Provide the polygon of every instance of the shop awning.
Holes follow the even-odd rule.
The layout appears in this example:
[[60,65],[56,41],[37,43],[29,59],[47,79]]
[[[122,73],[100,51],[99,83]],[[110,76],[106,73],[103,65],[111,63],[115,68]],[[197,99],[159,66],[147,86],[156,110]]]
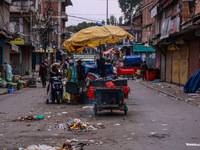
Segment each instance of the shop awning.
[[144,46],[144,44],[134,44],[134,52],[155,52],[157,51],[150,46],[146,47],[148,46]]
[[106,55],[112,51],[114,49],[112,48],[104,52],[105,56]]

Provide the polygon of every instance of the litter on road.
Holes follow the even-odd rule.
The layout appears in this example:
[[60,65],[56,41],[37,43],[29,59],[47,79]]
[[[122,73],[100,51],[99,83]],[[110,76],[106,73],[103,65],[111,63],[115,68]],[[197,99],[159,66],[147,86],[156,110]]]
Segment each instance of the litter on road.
[[83,106],[85,107],[81,107],[84,109],[93,109],[93,106]]
[[186,143],[186,146],[200,146],[200,143]]
[[19,121],[32,120],[39,120],[44,118],[44,115],[37,116],[29,115],[30,116],[20,117],[18,119]]
[[116,124],[113,126],[121,126],[121,124]]

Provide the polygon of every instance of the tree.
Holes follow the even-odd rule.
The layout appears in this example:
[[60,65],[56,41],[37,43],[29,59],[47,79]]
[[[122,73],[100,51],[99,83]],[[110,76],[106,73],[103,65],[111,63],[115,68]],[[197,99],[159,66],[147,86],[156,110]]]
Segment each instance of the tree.
[[121,26],[123,21],[123,17],[121,15],[119,18],[119,25]]
[[115,24],[116,20],[113,14],[112,16],[111,14],[110,19],[110,24],[113,25]]
[[83,23],[79,23],[79,24],[75,26],[76,25],[68,26],[67,29],[68,31],[75,32],[79,31],[83,29],[94,25],[98,23],[91,22],[89,23],[85,22],[81,22]]
[[107,24],[110,25],[110,19],[107,19]]
[[142,9],[141,11],[142,6],[142,2],[144,1],[140,0],[118,0],[119,5],[124,15],[125,22],[130,22],[131,18],[131,14],[134,13],[134,14],[138,13],[137,14],[141,13]]
[[104,24],[105,24],[105,21],[103,19],[101,23]]

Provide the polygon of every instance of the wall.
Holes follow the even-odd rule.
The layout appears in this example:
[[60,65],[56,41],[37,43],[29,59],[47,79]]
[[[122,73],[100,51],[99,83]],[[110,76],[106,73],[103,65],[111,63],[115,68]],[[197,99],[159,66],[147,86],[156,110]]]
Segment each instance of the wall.
[[[2,4],[4,5],[0,4],[0,9],[3,15],[3,20],[1,16],[0,18],[0,29],[4,29],[4,23],[9,22],[10,22],[10,13],[8,9],[6,9],[10,7],[9,6],[7,3]],[[4,6],[5,4],[6,6],[7,7]]]
[[194,75],[195,72],[200,69],[200,40],[199,38],[194,36],[194,32],[192,31],[190,32],[189,32],[184,35],[184,39],[188,41],[189,45],[189,69],[188,73],[189,71],[188,75],[189,79],[192,75]]
[[20,64],[19,63],[20,57],[20,53],[10,53],[10,59],[11,57],[10,63],[12,67],[13,71],[13,75],[19,75],[20,74],[19,70]]
[[166,53],[166,82],[171,82],[172,80],[172,51],[167,50]]
[[32,58],[31,60],[32,56],[32,53],[30,49],[29,51],[26,47],[26,49],[23,49],[22,52],[22,74],[25,74],[26,71],[32,71]]
[[161,52],[160,55],[160,74],[161,72],[160,76],[162,80],[166,80],[166,58],[164,54],[166,52],[165,49],[163,49],[164,53]]
[[199,67],[200,61],[200,57],[199,59],[200,55],[199,57],[200,53],[200,39],[196,40],[190,41],[190,45],[189,58],[189,79],[199,68],[200,70],[200,65]]

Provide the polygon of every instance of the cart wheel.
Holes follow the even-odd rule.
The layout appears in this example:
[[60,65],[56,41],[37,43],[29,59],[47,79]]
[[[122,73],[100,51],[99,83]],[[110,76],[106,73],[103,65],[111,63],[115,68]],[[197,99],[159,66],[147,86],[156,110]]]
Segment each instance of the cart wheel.
[[97,104],[95,104],[94,108],[95,116],[97,116]]
[[126,116],[127,114],[127,110],[124,110],[125,114]]

